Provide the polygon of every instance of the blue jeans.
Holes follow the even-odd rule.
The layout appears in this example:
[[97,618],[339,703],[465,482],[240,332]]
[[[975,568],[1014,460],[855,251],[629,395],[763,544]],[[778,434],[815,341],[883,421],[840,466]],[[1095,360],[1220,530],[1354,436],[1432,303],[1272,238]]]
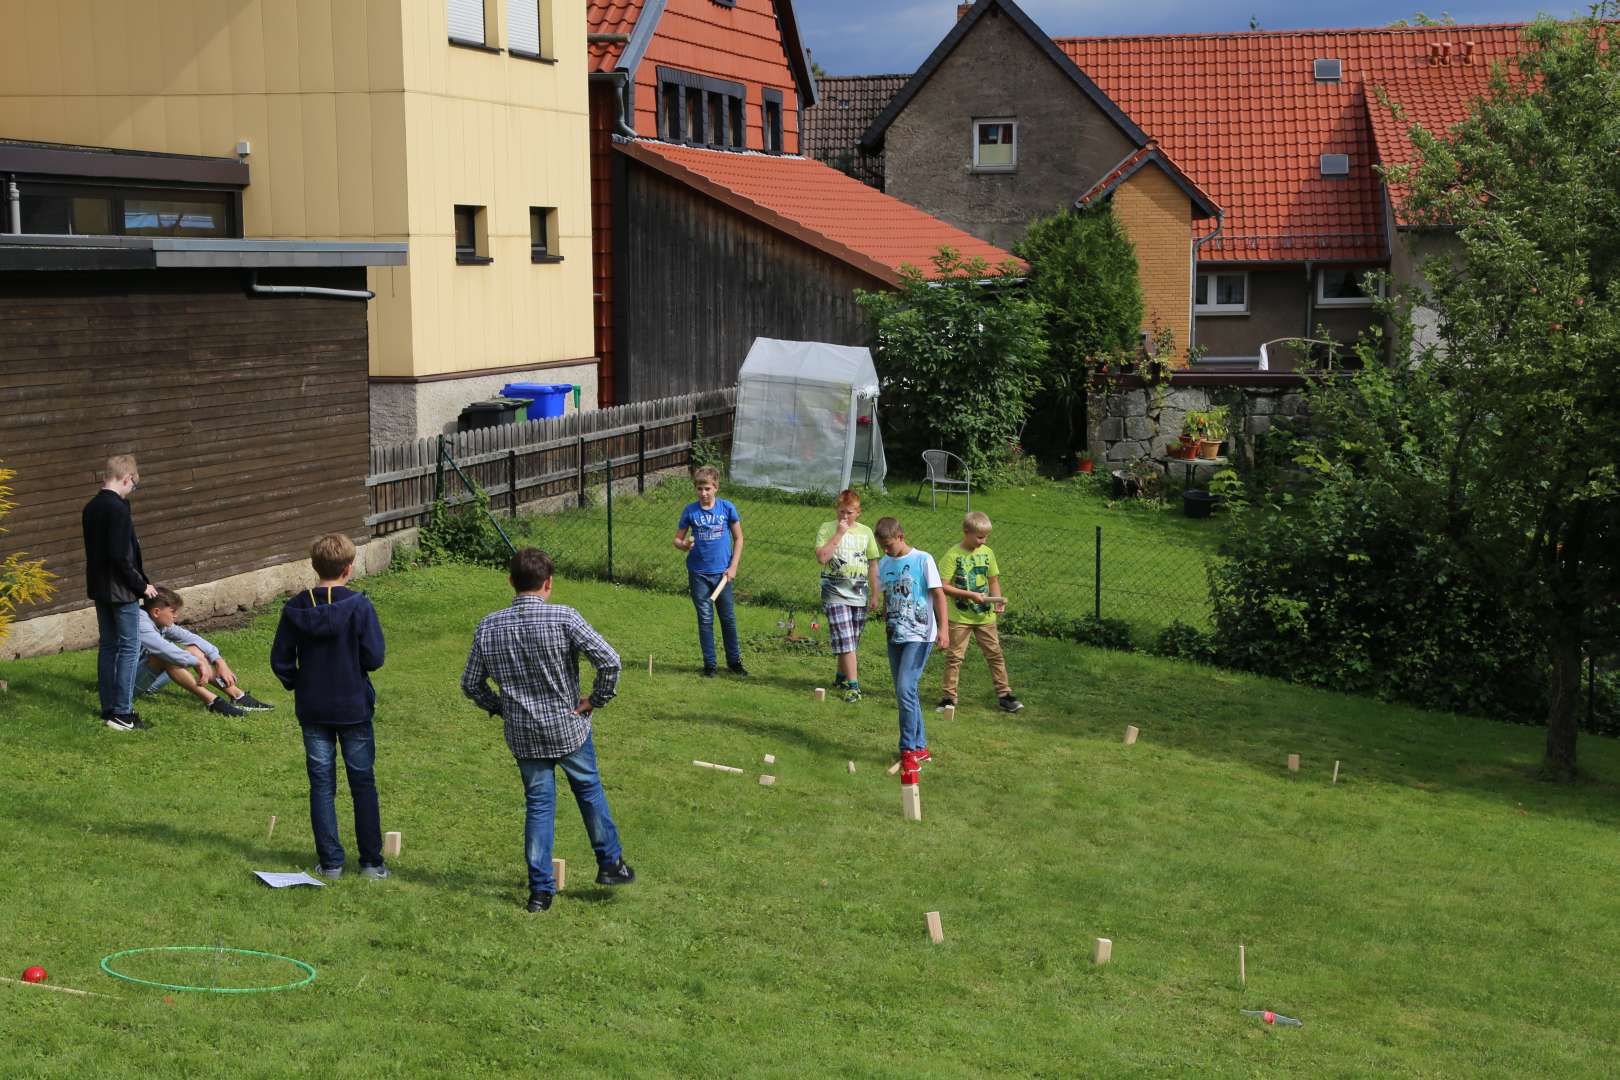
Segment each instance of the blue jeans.
[[336,784],[335,759],[340,746],[354,809],[355,838],[360,852],[360,866],[381,866],[383,862],[378,796],[374,773],[375,739],[372,721],[347,725],[306,725],[302,727],[310,789],[310,816],[319,863],[324,868],[342,868],[345,861],[345,852],[338,838],[338,825],[335,807]]
[[742,661],[736,626],[734,605],[732,595],[735,584],[728,585],[717,600],[711,601],[710,596],[723,578],[723,573],[706,574],[689,570],[689,587],[697,618],[697,628],[705,668],[717,667],[713,630],[717,608],[729,666],[740,666]]
[[531,892],[555,893],[556,884],[552,871],[552,850],[554,837],[556,797],[555,768],[562,767],[579,809],[599,867],[616,867],[622,857],[622,850],[599,775],[592,736],[588,734],[585,742],[568,756],[554,759],[517,759],[524,786],[526,803],[525,846]]
[[888,643],[888,655],[899,709],[899,747],[902,752],[926,747],[926,735],[918,688],[921,676],[934,642]]
[[133,696],[139,658],[139,602],[122,603],[95,601],[100,640],[97,665],[98,693],[103,714],[112,713],[126,714],[133,711]]

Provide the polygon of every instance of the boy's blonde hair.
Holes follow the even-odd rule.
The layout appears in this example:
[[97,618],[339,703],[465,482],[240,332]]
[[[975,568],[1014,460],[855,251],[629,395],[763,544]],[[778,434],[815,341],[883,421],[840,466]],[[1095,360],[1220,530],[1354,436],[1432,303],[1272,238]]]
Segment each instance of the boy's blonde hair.
[[695,487],[705,482],[713,483],[718,489],[720,481],[719,470],[712,466],[700,466],[692,472],[692,480]]
[[138,470],[135,456],[126,454],[110,456],[105,462],[102,474],[102,482],[110,482],[138,475]]
[[357,553],[355,545],[349,537],[340,533],[329,533],[316,540],[312,546],[310,555],[312,567],[322,580],[331,580],[337,578],[354,562]]
[[988,534],[992,528],[992,521],[985,513],[973,511],[966,514],[963,520],[963,529],[976,534]]
[[880,542],[885,542],[889,540],[899,538],[903,539],[905,534],[902,526],[897,518],[891,516],[879,519],[874,528],[875,538]]
[[839,494],[835,506],[837,511],[848,509],[860,510],[862,504],[859,494],[852,489],[846,489]]

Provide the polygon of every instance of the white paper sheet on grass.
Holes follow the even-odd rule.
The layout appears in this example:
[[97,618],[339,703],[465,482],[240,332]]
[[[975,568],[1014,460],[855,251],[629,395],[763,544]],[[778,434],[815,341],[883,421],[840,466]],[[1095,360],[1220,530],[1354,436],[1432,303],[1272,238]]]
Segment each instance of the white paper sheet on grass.
[[325,883],[303,872],[286,873],[259,871],[251,872],[271,888],[282,888],[300,885],[307,885],[323,887]]

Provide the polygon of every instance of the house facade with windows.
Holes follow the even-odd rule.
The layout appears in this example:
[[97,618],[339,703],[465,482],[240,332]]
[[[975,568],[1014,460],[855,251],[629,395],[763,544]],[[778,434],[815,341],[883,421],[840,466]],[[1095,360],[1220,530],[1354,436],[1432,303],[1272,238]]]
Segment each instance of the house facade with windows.
[[604,358],[604,401],[629,402],[733,384],[753,339],[760,336],[862,345],[870,341],[869,321],[856,302],[857,291],[893,287],[906,263],[929,272],[933,255],[946,245],[998,264],[1011,255],[804,154],[803,113],[818,97],[790,0],[591,0],[587,5],[590,81],[596,352]]
[[[884,153],[886,190],[979,236],[1010,245],[1036,215],[1109,197],[1135,243],[1150,311],[1168,308],[1170,268],[1181,265],[1182,323],[1203,364],[1280,369],[1309,362],[1287,343],[1300,338],[1351,342],[1379,321],[1361,284],[1367,271],[1394,269],[1398,280],[1411,273],[1411,245],[1441,240],[1411,233],[1400,206],[1403,193],[1384,184],[1377,167],[1411,160],[1407,124],[1417,121],[1438,130],[1465,117],[1470,103],[1485,90],[1491,65],[1522,50],[1521,25],[1396,27],[1375,29],[1049,39],[1012,0],[980,0],[960,7],[958,23],[861,139],[864,151]],[[1161,217],[1145,228],[1125,186],[1107,179],[1151,145],[1208,204],[1203,209],[1187,191],[1185,227],[1169,228],[1168,169],[1159,177]],[[1406,111],[1397,121],[1378,98],[1381,91]]]
[[184,203],[152,201],[139,189],[126,189],[112,202],[82,202],[77,191],[95,177],[18,177],[21,210],[33,227],[76,233],[159,232],[167,236],[406,243],[409,262],[366,270],[372,301],[368,350],[370,439],[381,444],[452,428],[462,407],[513,381],[573,382],[595,403],[599,368],[592,336],[585,13],[569,0],[431,0],[369,4],[352,0],[235,0],[189,5],[136,5],[117,0],[56,4],[4,0],[0,49],[0,138],[227,160],[251,172],[251,184],[193,183]]

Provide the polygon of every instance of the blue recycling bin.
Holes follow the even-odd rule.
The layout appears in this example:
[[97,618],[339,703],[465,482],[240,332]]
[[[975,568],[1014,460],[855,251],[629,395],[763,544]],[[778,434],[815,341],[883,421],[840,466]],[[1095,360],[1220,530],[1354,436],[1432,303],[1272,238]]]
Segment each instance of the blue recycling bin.
[[504,386],[501,392],[502,396],[530,399],[532,403],[526,413],[526,418],[532,420],[562,416],[568,394],[574,390],[574,384],[511,383]]

